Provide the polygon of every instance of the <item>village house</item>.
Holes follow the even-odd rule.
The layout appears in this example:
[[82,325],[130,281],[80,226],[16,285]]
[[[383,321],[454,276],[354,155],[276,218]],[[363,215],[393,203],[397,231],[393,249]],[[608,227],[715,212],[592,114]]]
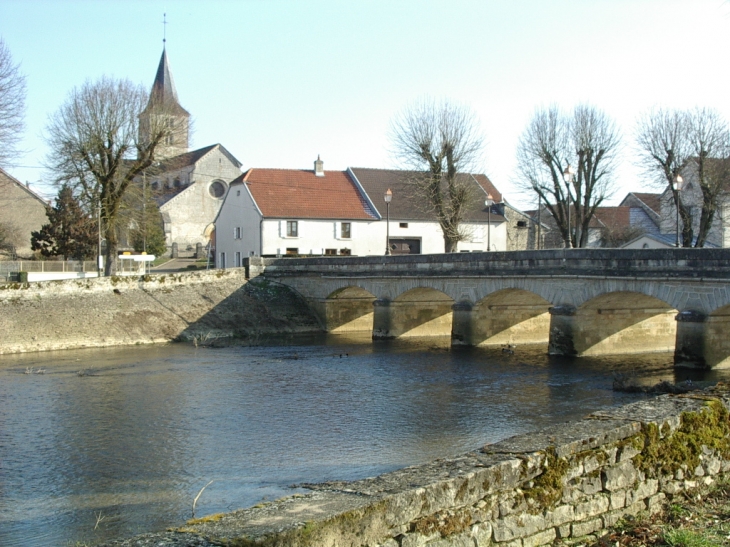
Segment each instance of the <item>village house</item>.
[[0,168],[0,258],[14,259],[19,258],[28,258],[32,255],[31,244],[31,232],[40,230],[43,224],[48,222],[46,211],[47,203],[28,186],[23,184]]
[[[312,170],[262,169],[252,168],[232,182],[216,222],[216,266],[221,267],[238,267],[245,256],[322,255],[370,255],[443,253],[444,245],[441,229],[431,214],[418,205],[407,185],[408,172],[396,170],[349,168],[345,171],[325,171],[322,162],[318,157]],[[495,201],[501,201],[501,195],[485,175],[463,175],[481,196],[479,205],[469,212],[462,228],[467,237],[457,245],[460,252],[495,250],[506,250],[506,231],[505,220],[497,206],[485,207],[483,199],[489,192]],[[388,204],[384,199],[389,189],[392,197]]]

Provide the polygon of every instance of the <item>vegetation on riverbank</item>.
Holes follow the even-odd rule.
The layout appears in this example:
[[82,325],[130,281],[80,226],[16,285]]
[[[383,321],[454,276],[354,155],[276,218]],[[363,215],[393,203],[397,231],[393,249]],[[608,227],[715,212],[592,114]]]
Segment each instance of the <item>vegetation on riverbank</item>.
[[730,546],[730,478],[726,477],[708,489],[691,491],[675,495],[662,512],[652,516],[641,516],[623,519],[605,535],[577,538],[556,542],[554,546],[611,547],[712,547]]

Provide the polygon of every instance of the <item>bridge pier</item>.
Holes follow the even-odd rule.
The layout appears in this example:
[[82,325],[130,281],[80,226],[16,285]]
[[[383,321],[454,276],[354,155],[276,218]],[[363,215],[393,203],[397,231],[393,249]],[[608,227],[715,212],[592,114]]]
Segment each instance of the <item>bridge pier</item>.
[[574,343],[574,334],[576,330],[576,308],[571,305],[559,305],[549,308],[550,320],[548,351],[549,355],[577,355]]
[[706,364],[705,353],[705,344],[707,325],[707,317],[701,313],[687,310],[677,314],[675,318],[677,322],[677,328],[674,358],[674,366],[696,368],[705,368]]
[[389,339],[407,336],[428,336],[449,335],[451,331],[452,305],[450,300],[419,300],[391,301],[387,299],[378,299],[373,302],[374,309],[373,320],[373,339]]
[[474,317],[473,304],[467,301],[461,301],[453,304],[452,309],[452,331],[451,333],[452,345],[475,345],[473,338]]
[[730,336],[727,335],[730,331],[730,315],[727,308],[717,313],[714,313],[707,317],[706,321],[701,324],[704,329],[704,349],[705,365],[707,368],[718,369],[730,368]]

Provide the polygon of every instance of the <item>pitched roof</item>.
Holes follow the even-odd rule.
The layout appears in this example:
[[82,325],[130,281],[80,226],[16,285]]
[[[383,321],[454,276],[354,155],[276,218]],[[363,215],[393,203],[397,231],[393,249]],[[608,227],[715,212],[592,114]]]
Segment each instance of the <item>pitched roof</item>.
[[207,154],[218,147],[223,155],[227,157],[231,163],[240,168],[242,164],[224,147],[220,143],[211,145],[202,148],[165,159],[147,169],[148,175],[157,175],[168,172],[179,170],[185,167],[192,166]]
[[[424,207],[418,206],[421,200],[415,194],[410,180],[419,173],[415,171],[363,168],[350,168],[350,170],[370,198],[382,217],[386,216],[386,207],[383,197],[387,190],[391,189],[393,196],[389,209],[389,213],[392,219],[413,220],[434,220],[433,214]],[[491,194],[493,200],[497,203],[502,201],[502,196],[485,174],[458,174],[462,180],[469,184],[474,184],[480,196],[479,206],[467,213],[466,219],[485,222],[489,219],[493,221],[503,221],[504,217],[495,213],[493,209],[489,216],[483,200],[487,193]]]
[[[630,226],[630,211],[631,207],[627,206],[618,206],[616,207],[597,207],[594,214],[594,218],[607,228],[613,230],[626,228]],[[594,228],[594,223],[591,222],[590,226]]]
[[165,49],[163,50],[151,91],[149,101],[145,111],[151,108],[155,102],[158,104],[163,103],[169,105],[174,109],[176,114],[189,116],[189,113],[180,105]]
[[371,208],[346,172],[338,171],[325,171],[323,176],[316,176],[312,170],[266,169],[252,168],[230,184],[245,183],[264,217],[273,218],[310,219],[337,219],[370,220],[377,219],[377,215]]
[[659,215],[661,209],[660,204],[660,200],[661,194],[657,193],[643,193],[633,192],[632,194],[639,200],[644,203],[647,207]]

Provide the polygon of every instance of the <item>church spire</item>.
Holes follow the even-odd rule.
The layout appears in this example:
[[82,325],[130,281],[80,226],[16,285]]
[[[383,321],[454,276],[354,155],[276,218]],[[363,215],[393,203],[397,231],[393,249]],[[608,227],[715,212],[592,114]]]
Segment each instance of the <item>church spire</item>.
[[190,114],[180,105],[177,94],[164,43],[163,50],[150,94],[148,104],[140,116],[140,141],[144,142],[148,138],[153,118],[159,120],[159,116],[164,116],[170,126],[176,128],[173,134],[157,149],[157,159],[163,159],[187,152],[189,145],[189,122]]

